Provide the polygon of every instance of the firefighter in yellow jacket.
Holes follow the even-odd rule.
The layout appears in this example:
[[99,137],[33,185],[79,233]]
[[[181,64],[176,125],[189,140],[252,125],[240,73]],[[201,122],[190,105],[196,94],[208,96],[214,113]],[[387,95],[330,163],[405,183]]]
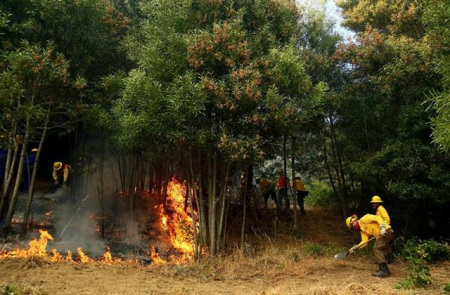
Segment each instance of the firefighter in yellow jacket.
[[382,205],[383,201],[382,200],[379,196],[376,195],[372,197],[371,203],[375,211],[375,213],[378,217],[379,216],[389,225],[391,224],[390,219],[390,217],[387,211]]
[[376,236],[376,241],[373,248],[373,252],[379,266],[379,270],[371,274],[374,276],[383,278],[389,276],[390,272],[387,266],[387,262],[385,257],[389,248],[395,237],[394,232],[390,225],[385,222],[381,217],[376,215],[366,214],[359,220],[355,214],[345,220],[347,227],[354,231],[360,232],[361,236],[361,242],[353,248],[360,248],[357,246],[365,247],[368,240],[371,236]]
[[63,164],[62,162],[55,162],[53,165],[53,171],[52,175],[54,180],[55,185],[59,185],[61,183],[61,179],[63,181],[63,185],[66,187],[69,179],[69,175],[71,171],[71,166],[67,164]]

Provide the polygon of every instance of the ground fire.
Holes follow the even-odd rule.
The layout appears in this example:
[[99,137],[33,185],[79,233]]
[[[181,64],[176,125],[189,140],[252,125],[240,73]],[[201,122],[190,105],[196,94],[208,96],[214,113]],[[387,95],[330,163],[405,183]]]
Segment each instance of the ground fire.
[[[193,220],[191,216],[192,211],[186,200],[186,185],[174,179],[168,183],[166,206],[160,205],[154,213],[159,214],[159,225],[162,229],[169,237],[169,247],[174,249],[176,252],[170,250],[171,255],[165,255],[164,259],[153,245],[149,251],[147,251],[153,264],[161,264],[170,261],[178,263],[192,260],[194,251],[193,242]],[[47,248],[49,241],[54,242],[54,238],[47,230],[39,229],[40,239],[33,238],[29,243],[26,249],[17,248],[13,250],[7,250],[6,244],[0,252],[0,259],[5,258],[25,258],[38,256],[47,259],[52,262],[77,262],[81,263],[100,262],[109,264],[123,262],[120,258],[113,257],[110,248],[106,246],[106,250],[104,254],[96,258],[89,257],[80,246],[76,248],[76,253],[75,257],[70,249],[64,255],[54,248],[47,252]]]

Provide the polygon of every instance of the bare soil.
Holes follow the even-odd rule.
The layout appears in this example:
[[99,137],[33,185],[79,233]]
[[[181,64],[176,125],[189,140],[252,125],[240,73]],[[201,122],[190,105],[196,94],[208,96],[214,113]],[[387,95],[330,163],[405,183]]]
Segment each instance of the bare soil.
[[433,283],[427,290],[397,290],[395,285],[409,276],[409,271],[406,265],[398,259],[389,266],[392,274],[389,278],[381,279],[370,276],[377,266],[371,262],[371,253],[359,253],[349,256],[347,260],[339,261],[333,258],[333,253],[321,253],[314,255],[306,251],[305,244],[322,245],[325,249],[330,243],[345,250],[356,242],[358,238],[337,224],[343,222],[327,212],[309,209],[307,216],[301,216],[301,239],[284,241],[269,238],[264,242],[268,248],[245,256],[235,253],[222,257],[207,259],[199,263],[176,265],[152,265],[144,267],[136,263],[128,262],[115,265],[107,265],[99,262],[87,263],[69,263],[63,262],[51,263],[43,259],[0,259],[0,285],[16,285],[26,294],[252,294],[442,294],[444,285],[450,282],[450,262],[431,267]]

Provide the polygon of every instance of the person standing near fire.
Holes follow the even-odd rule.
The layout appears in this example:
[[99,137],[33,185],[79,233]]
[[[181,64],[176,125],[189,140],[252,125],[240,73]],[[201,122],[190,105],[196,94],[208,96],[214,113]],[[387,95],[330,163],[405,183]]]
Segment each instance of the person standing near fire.
[[61,184],[61,180],[62,180],[63,186],[67,187],[70,171],[71,173],[71,166],[67,164],[63,164],[62,162],[55,162],[53,165],[53,172],[52,174],[55,186],[59,186]]
[[279,203],[276,196],[275,186],[273,182],[266,178],[260,178],[256,180],[257,184],[259,184],[259,189],[264,201],[265,209],[268,209],[268,204],[269,198],[272,198],[276,205],[277,209],[279,208]]
[[276,188],[278,192],[278,203],[281,209],[283,201],[283,197],[285,201],[286,210],[290,208],[290,204],[288,194],[288,189],[289,181],[287,177],[285,175],[284,170],[280,170],[279,178],[278,179]]

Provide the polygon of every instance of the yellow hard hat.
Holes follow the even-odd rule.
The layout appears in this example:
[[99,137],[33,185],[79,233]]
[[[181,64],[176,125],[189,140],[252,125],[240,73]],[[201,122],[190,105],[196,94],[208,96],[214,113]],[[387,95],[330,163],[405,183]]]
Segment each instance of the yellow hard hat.
[[36,148],[34,148],[30,151],[33,152],[37,152],[39,150]]
[[383,203],[382,199],[378,196],[376,195],[372,197],[371,203]]
[[53,165],[54,169],[57,170],[61,169],[62,165],[62,163],[60,162],[55,162]]
[[348,217],[345,222],[346,226],[350,229],[351,228],[351,224],[356,218],[357,220],[357,215],[353,215],[349,217]]

